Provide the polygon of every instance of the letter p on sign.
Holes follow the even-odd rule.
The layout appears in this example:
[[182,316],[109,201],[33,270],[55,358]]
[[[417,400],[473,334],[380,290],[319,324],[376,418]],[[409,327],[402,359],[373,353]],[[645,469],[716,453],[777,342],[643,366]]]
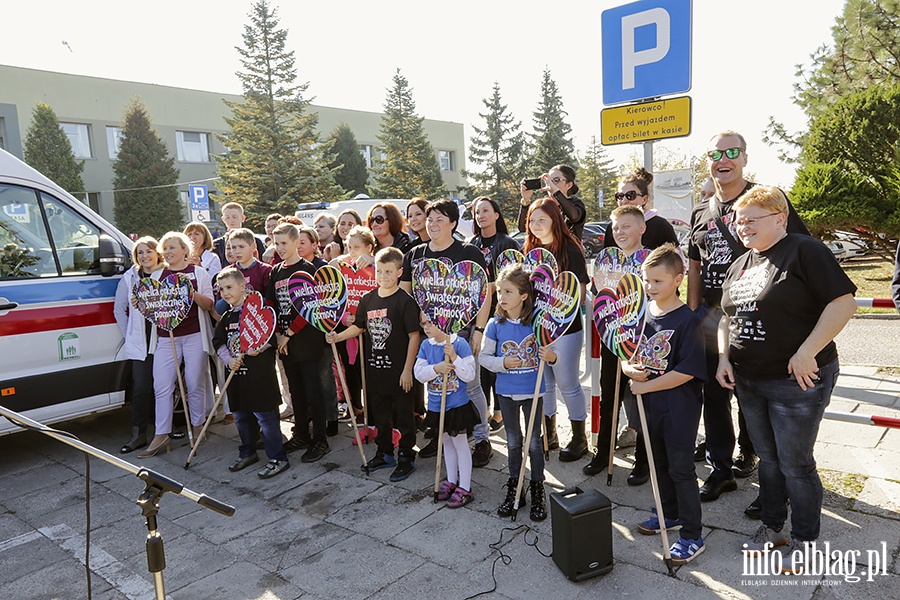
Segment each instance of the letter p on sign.
[[629,4],[606,10],[601,15],[603,100],[606,105],[644,100],[661,96],[687,92],[691,85],[691,20],[692,0],[640,0]]

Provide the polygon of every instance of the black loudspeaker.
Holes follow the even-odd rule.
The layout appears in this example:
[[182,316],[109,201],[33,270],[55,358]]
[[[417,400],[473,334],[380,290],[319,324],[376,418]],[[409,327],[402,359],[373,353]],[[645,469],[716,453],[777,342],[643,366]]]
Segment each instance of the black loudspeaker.
[[552,538],[553,560],[569,580],[580,581],[609,573],[613,567],[611,504],[609,499],[598,491],[593,489],[584,490],[574,487],[550,494],[550,509],[552,525]]

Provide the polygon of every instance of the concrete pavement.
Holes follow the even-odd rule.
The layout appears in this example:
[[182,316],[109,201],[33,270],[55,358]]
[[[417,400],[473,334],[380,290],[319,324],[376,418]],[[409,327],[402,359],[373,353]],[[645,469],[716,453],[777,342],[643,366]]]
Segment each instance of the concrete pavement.
[[[290,470],[268,481],[257,479],[255,467],[233,474],[226,469],[238,452],[234,426],[215,425],[188,472],[183,470],[188,447],[144,461],[128,458],[237,507],[235,517],[226,518],[178,496],[164,495],[158,527],[165,540],[167,567],[164,574],[168,595],[176,599],[406,598],[411,597],[464,598],[489,589],[498,581],[491,598],[785,598],[813,599],[898,597],[900,576],[900,431],[825,421],[815,450],[826,489],[821,539],[848,559],[859,549],[855,572],[862,581],[840,575],[787,577],[745,574],[740,545],[759,524],[743,516],[742,510],[756,497],[756,476],[740,481],[738,490],[702,506],[706,551],[670,579],[665,573],[658,536],[636,535],[635,526],[647,517],[653,502],[649,484],[632,489],[625,482],[632,455],[619,451],[613,486],[606,487],[604,475],[588,478],[580,472],[585,461],[560,463],[555,452],[547,466],[548,484],[558,489],[575,485],[595,488],[612,499],[614,569],[606,576],[579,583],[569,582],[551,559],[541,556],[531,544],[550,554],[552,522],[532,523],[524,506],[516,523],[496,516],[507,474],[503,436],[492,437],[494,455],[488,467],[474,470],[475,503],[455,511],[431,502],[435,458],[417,460],[418,470],[405,482],[389,483],[389,469],[364,476],[349,427],[330,440],[332,452],[318,463],[304,465],[294,453]],[[84,459],[76,450],[36,433],[24,432],[0,440],[0,599],[84,598]],[[144,550],[146,530],[135,501],[144,486],[137,478],[101,461],[91,459],[92,589],[97,600],[153,598]],[[900,417],[900,380],[867,367],[844,367],[829,410]],[[64,424],[85,441],[114,454],[128,435],[128,409]],[[886,575],[866,576],[868,556],[884,559]],[[709,469],[698,462],[698,477],[705,478]],[[567,440],[570,433],[561,427],[561,439]],[[496,547],[510,558],[505,565]]]

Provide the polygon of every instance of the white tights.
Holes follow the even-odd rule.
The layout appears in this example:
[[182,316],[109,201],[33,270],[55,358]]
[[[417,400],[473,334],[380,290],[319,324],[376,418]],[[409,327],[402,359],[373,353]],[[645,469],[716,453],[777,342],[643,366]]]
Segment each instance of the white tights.
[[453,437],[444,432],[443,437],[444,457],[447,473],[447,479],[452,483],[456,484],[467,491],[471,491],[472,459],[469,447],[466,433],[462,433]]

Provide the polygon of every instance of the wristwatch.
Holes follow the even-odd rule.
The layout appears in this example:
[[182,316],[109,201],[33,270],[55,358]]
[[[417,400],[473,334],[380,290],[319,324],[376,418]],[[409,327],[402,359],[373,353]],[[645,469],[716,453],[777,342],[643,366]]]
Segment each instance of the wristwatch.
[[482,327],[475,326],[473,329],[478,332],[483,333],[484,333],[485,329]]

